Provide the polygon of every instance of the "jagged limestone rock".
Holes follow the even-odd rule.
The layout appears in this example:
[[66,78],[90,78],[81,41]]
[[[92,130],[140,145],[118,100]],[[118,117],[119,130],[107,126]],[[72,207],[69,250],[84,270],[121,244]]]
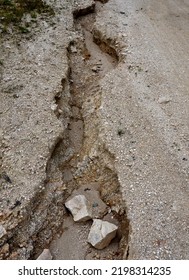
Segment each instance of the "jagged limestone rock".
[[89,202],[91,206],[92,210],[92,219],[101,219],[106,215],[108,211],[108,207],[102,200],[100,196],[99,190],[99,185],[97,184],[92,183],[90,184],[86,184],[74,191],[72,197],[76,195],[84,195]]
[[65,203],[66,208],[68,208],[72,214],[73,216],[74,221],[81,222],[86,221],[92,218],[92,210],[91,206],[89,202],[84,195],[77,195],[72,198]]
[[109,245],[112,239],[116,236],[116,232],[118,228],[117,226],[111,223],[98,219],[94,219],[93,222],[88,238],[88,242],[94,247],[98,249],[103,249]]
[[42,253],[41,253],[37,259],[38,260],[52,260],[52,256],[51,253],[49,249],[44,249]]

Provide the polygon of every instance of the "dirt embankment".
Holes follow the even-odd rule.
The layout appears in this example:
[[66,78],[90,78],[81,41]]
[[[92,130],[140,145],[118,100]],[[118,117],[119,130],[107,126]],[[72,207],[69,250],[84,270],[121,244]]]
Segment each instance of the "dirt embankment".
[[[1,156],[0,222],[6,232],[1,238],[1,258],[20,259],[25,259],[29,258],[37,242],[39,232],[46,230],[43,240],[43,244],[48,243],[54,231],[62,222],[61,217],[63,210],[63,203],[59,208],[55,206],[55,191],[62,182],[57,180],[57,185],[53,185],[51,189],[47,189],[45,183],[47,175],[47,166],[56,145],[62,138],[70,117],[69,96],[70,96],[68,79],[69,73],[69,66],[67,54],[67,48],[74,35],[72,9],[70,1],[57,1],[53,8],[56,14],[51,18],[39,15],[30,33],[26,35],[15,34],[3,36],[1,40],[1,134]],[[56,215],[57,219],[51,227],[46,228],[48,221],[53,220]],[[64,106],[57,108],[57,99],[62,99]],[[63,202],[63,192],[59,199]]]

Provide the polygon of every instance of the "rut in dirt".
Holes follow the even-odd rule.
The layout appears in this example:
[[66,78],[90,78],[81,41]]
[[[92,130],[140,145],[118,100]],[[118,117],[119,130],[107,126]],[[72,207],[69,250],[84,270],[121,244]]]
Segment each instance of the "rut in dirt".
[[[69,87],[70,95],[69,103],[71,111],[69,123],[63,139],[58,144],[55,149],[47,170],[47,188],[56,183],[58,177],[62,179],[62,184],[56,191],[56,195],[55,202],[58,206],[67,200],[74,190],[78,190],[83,187],[90,189],[98,189],[102,200],[105,202],[108,208],[108,213],[102,218],[105,220],[115,221],[119,226],[118,233],[116,237],[108,247],[100,251],[90,246],[87,242],[87,238],[91,224],[91,222],[81,223],[74,223],[70,214],[65,208],[61,209],[62,213],[62,221],[58,221],[59,228],[58,234],[54,234],[53,242],[49,245],[54,259],[127,259],[128,247],[129,222],[127,218],[125,207],[123,202],[119,183],[114,165],[114,157],[104,146],[99,136],[99,128],[100,124],[99,119],[98,110],[101,104],[101,90],[99,82],[107,73],[115,68],[118,64],[118,57],[114,49],[95,35],[93,33],[93,27],[97,11],[103,8],[102,3],[96,2],[97,5],[73,14],[75,18],[75,23],[76,38],[69,46],[68,53],[70,68],[68,83],[65,80],[65,86]],[[37,248],[33,256],[36,257],[44,245],[43,234],[47,229],[41,232],[41,247],[39,241]],[[64,100],[59,97],[56,99],[58,105],[63,105]],[[50,224],[54,223],[51,219]]]

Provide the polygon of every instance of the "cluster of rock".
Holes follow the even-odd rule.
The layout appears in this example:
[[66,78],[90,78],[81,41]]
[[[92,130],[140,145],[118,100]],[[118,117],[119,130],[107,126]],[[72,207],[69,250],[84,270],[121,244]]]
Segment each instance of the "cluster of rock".
[[112,240],[116,235],[117,229],[118,231],[118,226],[114,224],[107,221],[103,221],[102,218],[107,212],[107,206],[100,198],[98,191],[89,189],[85,189],[81,190],[81,194],[76,194],[69,198],[65,204],[66,207],[71,213],[75,222],[85,222],[93,219],[93,223],[90,230],[88,237],[88,241],[94,248],[99,249],[103,249],[109,245]]
[[[91,245],[96,249],[100,250],[106,248],[115,237],[118,230],[118,221],[111,218],[111,220],[106,217],[111,216],[108,213],[109,208],[107,206],[100,197],[99,191],[97,186],[90,184],[91,185],[86,185],[74,191],[71,196],[66,200],[65,206],[70,212],[72,214],[74,222],[79,222],[83,223],[93,221],[88,235],[87,241]],[[52,260],[52,255],[49,249],[44,249],[40,255],[38,256],[37,260]]]

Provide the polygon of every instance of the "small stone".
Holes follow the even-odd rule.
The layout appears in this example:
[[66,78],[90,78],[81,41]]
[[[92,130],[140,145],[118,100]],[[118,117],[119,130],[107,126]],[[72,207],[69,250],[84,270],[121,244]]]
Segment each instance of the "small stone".
[[0,238],[2,238],[5,234],[6,236],[6,232],[7,233],[5,229],[1,224],[0,227]]
[[92,218],[92,213],[91,206],[89,202],[84,195],[79,195],[75,196],[71,199],[66,202],[65,204],[66,208],[68,208],[72,214],[73,216],[74,221],[80,222],[82,221],[86,221]]
[[49,249],[44,249],[42,253],[41,253],[37,259],[38,260],[52,260],[52,256],[51,253]]
[[71,45],[70,50],[72,53],[77,53],[77,49],[76,46]]
[[107,205],[103,202],[100,196],[100,194],[98,190],[99,186],[100,185],[96,184],[91,183],[91,184],[84,185],[82,186],[78,189],[73,192],[74,195],[84,195],[88,201],[91,206],[92,215],[92,219],[102,219],[106,214],[108,210],[108,209]]
[[92,71],[96,73],[97,71],[98,73],[98,68],[99,67],[96,66],[92,67]]
[[60,109],[58,109],[58,113],[61,114],[63,114],[63,111]]
[[88,242],[94,247],[97,249],[103,249],[109,245],[111,241],[116,235],[116,234],[118,227],[114,224],[98,219],[94,219],[93,222],[88,238]]
[[52,104],[51,106],[51,110],[55,112],[57,110],[58,106],[57,104]]
[[166,104],[170,102],[172,100],[168,97],[164,96],[162,98],[161,96],[158,100],[159,103],[162,104]]

